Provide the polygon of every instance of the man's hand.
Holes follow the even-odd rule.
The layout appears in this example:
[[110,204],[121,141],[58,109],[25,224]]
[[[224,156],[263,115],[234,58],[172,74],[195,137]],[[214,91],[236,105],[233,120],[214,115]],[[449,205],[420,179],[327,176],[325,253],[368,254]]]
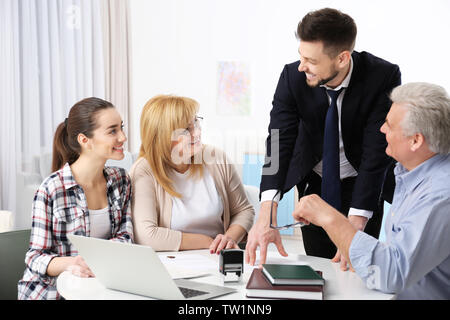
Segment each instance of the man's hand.
[[[343,266],[345,263],[345,271],[346,267],[347,261],[344,257],[348,257],[348,251],[352,240],[357,230],[344,215],[328,204],[317,195],[313,194],[301,198],[297,204],[293,215],[295,220],[298,221],[309,222],[321,227],[325,230],[330,238],[337,247],[344,251],[339,251],[333,259],[333,262],[341,261]],[[359,223],[362,221],[358,218],[354,221]]]
[[[354,215],[352,215],[348,217],[349,222],[357,229],[363,232],[368,221],[366,217]],[[335,256],[331,261],[335,263],[341,262],[340,263],[340,267],[342,271],[346,271],[348,270],[348,266],[350,267],[350,271],[355,272],[349,261],[348,261],[343,257],[341,255],[339,250],[338,249]]]
[[[329,220],[333,213],[334,208],[329,205],[322,199],[317,195],[313,194],[308,196],[302,197],[296,205],[296,208],[293,214],[295,220],[309,223],[310,222],[318,226],[323,227]],[[338,249],[335,256],[332,260],[332,262],[341,262],[341,270],[346,271],[347,269],[347,262],[343,256],[342,258],[340,252]]]
[[[261,267],[266,261],[268,243],[274,243],[282,256],[288,256],[282,244],[281,237],[278,230],[270,228],[270,211],[271,201],[262,202],[258,220],[255,223],[249,232],[247,242],[245,253],[245,262],[251,265],[254,265],[256,260],[256,252],[258,245],[260,248],[260,261],[259,266]],[[275,202],[273,210],[273,221],[275,224],[276,218],[276,211],[277,205]]]
[[307,224],[312,223],[315,225],[322,227],[328,223],[334,214],[338,213],[335,209],[328,204],[317,195],[316,194],[312,194],[307,196],[302,197],[297,203],[294,211],[292,215],[296,221],[300,221]]
[[349,262],[342,256],[339,250],[337,250],[336,254],[332,259],[331,261],[335,263],[339,263],[340,261],[340,267],[341,271],[347,271],[350,267],[350,271],[355,272],[353,268]]
[[357,229],[361,231],[364,231],[366,224],[367,226],[368,218],[364,217],[365,216],[352,215],[347,217],[349,218],[348,219],[351,224]]

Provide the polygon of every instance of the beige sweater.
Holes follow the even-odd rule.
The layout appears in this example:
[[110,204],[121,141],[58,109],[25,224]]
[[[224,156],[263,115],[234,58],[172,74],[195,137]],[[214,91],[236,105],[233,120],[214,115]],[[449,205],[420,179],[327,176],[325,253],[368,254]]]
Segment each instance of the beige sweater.
[[[172,196],[166,192],[153,176],[151,168],[146,159],[141,157],[135,162],[130,170],[130,175],[132,183],[132,215],[135,243],[151,246],[155,251],[178,251],[181,244],[182,232],[170,229],[172,210]],[[235,169],[234,165],[230,163],[223,152],[211,146],[205,145],[203,149],[204,164],[213,178],[217,190],[223,202],[224,211],[222,217],[224,225],[224,234],[231,224],[237,224],[241,226],[248,232],[253,224],[254,210],[248,200],[242,183]]]

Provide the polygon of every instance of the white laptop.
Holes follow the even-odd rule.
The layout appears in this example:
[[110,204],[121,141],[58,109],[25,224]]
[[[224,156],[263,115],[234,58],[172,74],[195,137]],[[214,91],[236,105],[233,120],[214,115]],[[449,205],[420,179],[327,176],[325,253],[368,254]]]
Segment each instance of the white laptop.
[[95,275],[99,282],[105,286],[106,288],[160,299],[180,300],[187,299],[208,299],[237,291],[226,287],[206,284],[184,279],[173,280],[156,253],[151,247],[89,237],[73,235],[68,234],[68,237]]

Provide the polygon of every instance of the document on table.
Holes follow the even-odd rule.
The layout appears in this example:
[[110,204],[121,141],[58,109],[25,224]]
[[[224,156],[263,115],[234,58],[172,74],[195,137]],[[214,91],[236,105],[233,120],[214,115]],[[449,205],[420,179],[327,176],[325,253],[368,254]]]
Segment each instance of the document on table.
[[192,278],[204,276],[218,271],[218,264],[213,260],[199,254],[184,254],[180,255],[174,254],[160,254],[159,257],[161,261],[165,266],[173,279],[188,278]]
[[[158,256],[164,265],[173,279],[178,279],[185,278],[183,279],[200,277],[213,274],[214,275],[219,275],[219,268],[218,259],[210,258],[203,255],[194,253],[192,254],[165,253]],[[266,263],[279,264],[305,264],[298,260],[296,255],[290,255],[287,257],[283,257],[277,252],[268,251],[267,254]],[[257,250],[257,258],[254,266],[244,263],[244,273],[251,273],[253,269],[258,267],[259,263],[259,253]]]

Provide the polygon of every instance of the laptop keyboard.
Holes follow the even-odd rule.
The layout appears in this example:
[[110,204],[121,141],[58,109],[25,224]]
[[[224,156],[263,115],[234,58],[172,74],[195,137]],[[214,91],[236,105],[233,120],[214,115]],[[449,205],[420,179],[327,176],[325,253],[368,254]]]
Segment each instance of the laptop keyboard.
[[178,287],[185,298],[189,298],[205,294],[207,294],[210,292],[206,292],[198,290],[181,287]]

